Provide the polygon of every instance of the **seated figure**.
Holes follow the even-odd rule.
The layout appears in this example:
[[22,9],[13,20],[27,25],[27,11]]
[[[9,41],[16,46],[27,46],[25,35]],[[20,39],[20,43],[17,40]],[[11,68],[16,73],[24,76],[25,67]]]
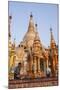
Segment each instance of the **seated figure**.
[[20,73],[21,67],[21,63],[17,63],[19,64],[15,67],[14,74],[14,79],[20,79]]
[[51,71],[50,67],[48,67],[46,73],[47,77],[50,77],[51,75]]

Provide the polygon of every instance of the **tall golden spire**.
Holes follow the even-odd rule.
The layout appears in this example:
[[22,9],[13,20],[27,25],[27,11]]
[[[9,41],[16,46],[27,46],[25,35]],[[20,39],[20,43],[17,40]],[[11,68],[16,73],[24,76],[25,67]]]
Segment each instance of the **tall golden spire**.
[[33,19],[33,16],[31,12],[30,16],[28,28],[28,30],[23,39],[24,42],[26,42],[28,47],[32,47],[35,36],[35,27]]
[[51,38],[50,44],[51,48],[54,48],[56,45],[53,35],[52,30],[52,28],[50,28]]
[[37,28],[37,24],[35,24],[35,37],[34,41],[38,41],[38,42],[40,45],[41,48],[42,46],[39,35],[38,34]]
[[56,67],[57,68],[58,59],[58,55],[57,51],[58,53],[57,48],[53,35],[52,30],[52,28],[50,28],[51,37],[50,46],[51,52],[50,50],[51,61],[51,65],[52,75],[55,76],[56,74],[56,69],[57,71]]
[[28,29],[28,33],[30,31],[34,31],[34,25],[32,12],[31,11],[30,17]]
[[41,57],[42,55],[42,46],[38,33],[37,28],[37,24],[35,24],[36,33],[35,36],[33,46],[33,53],[35,53],[36,55],[36,53],[40,55]]
[[35,24],[35,32],[36,32],[35,36],[35,40],[39,40],[40,42],[40,40],[37,29],[37,24]]

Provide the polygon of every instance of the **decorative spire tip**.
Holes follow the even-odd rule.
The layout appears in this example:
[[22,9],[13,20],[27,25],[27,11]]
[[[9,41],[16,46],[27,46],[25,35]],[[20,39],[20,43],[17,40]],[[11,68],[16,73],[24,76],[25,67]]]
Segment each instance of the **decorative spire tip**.
[[12,19],[12,16],[9,16],[9,19]]
[[37,28],[37,23],[35,25]]
[[33,16],[31,11],[30,17],[34,17]]
[[50,30],[52,33],[52,28],[50,26]]

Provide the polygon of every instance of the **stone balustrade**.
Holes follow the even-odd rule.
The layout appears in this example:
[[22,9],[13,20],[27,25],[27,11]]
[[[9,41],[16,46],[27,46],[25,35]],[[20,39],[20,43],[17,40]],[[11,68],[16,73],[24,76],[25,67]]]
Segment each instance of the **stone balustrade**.
[[25,88],[34,87],[38,87],[51,86],[57,86],[58,84],[58,78],[56,77],[52,77],[54,78],[42,78],[38,79],[37,77],[37,79],[33,79],[23,80],[9,80],[9,86],[7,86],[11,89],[12,88]]

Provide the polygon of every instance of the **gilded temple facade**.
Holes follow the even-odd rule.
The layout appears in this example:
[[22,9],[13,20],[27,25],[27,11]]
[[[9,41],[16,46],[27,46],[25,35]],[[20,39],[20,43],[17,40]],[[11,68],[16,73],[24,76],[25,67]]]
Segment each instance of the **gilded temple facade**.
[[15,43],[15,39],[13,43],[11,41],[11,31],[10,33],[11,23],[12,18],[13,17],[9,16],[9,25],[8,23],[9,27],[9,36],[8,34],[9,38],[8,44],[9,50],[8,48],[9,52],[9,74],[15,73],[14,72],[14,67],[16,67],[19,62],[22,64],[21,71],[21,73],[20,71],[21,75],[25,75],[26,77],[26,75],[32,78],[41,77],[46,77],[46,71],[49,66],[51,66],[51,76],[56,76],[58,71],[58,46],[57,46],[53,36],[52,29],[53,28],[50,28],[50,32],[51,36],[50,34],[51,37],[50,44],[48,48],[43,47],[43,46],[38,33],[38,25],[34,23],[33,17],[32,13],[30,16],[28,29],[23,39],[20,44],[16,47]]

